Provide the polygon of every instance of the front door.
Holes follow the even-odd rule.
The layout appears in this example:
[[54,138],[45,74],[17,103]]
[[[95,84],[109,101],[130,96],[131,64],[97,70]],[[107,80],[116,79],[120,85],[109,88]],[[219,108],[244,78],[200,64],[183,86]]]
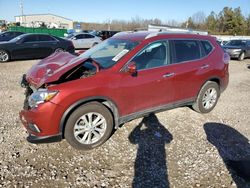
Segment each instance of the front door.
[[29,36],[25,36],[22,40],[21,38],[19,42],[18,40],[17,43],[14,48],[12,52],[12,55],[14,59],[23,59],[36,58],[38,57],[40,52],[39,49],[39,45],[38,36],[36,35],[27,35]]
[[168,68],[169,60],[169,47],[168,42],[164,41],[160,41],[149,44],[130,61],[131,63],[135,63],[137,68],[137,75],[132,75],[124,71],[121,79],[120,86],[120,96],[124,101],[128,101],[125,106],[123,110],[124,114],[131,114],[135,112],[143,111],[159,107],[168,104],[172,102],[174,93],[172,79],[173,81],[174,76]]

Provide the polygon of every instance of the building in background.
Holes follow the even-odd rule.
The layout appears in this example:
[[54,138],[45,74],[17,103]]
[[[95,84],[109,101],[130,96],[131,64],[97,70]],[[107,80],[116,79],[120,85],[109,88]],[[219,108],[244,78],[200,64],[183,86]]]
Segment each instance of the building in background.
[[7,22],[4,20],[0,20],[0,26],[5,25]]
[[15,21],[20,23],[21,26],[28,27],[42,27],[55,28],[72,29],[73,27],[73,20],[60,16],[52,14],[31,14],[27,15],[21,15],[15,16]]

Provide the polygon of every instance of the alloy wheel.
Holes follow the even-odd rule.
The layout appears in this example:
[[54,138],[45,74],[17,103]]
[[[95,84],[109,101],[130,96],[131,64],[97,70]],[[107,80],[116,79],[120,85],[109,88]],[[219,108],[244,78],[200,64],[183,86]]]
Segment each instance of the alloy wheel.
[[210,88],[204,93],[202,101],[203,106],[205,109],[209,109],[212,108],[215,104],[217,100],[217,92],[215,88]]
[[107,123],[105,118],[100,114],[96,112],[92,112],[85,114],[78,119],[75,124],[73,129],[76,140],[82,144],[92,144],[98,142],[103,136],[105,132],[107,127]]
[[0,62],[5,62],[9,60],[9,56],[7,52],[3,51],[0,51]]

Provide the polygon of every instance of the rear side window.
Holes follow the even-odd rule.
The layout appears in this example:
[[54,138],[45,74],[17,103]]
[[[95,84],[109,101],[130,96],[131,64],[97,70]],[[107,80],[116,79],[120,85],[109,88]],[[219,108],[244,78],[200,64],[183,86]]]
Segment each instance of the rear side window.
[[55,41],[55,39],[49,36],[45,35],[39,35],[39,41],[46,42],[51,41]]
[[173,56],[173,63],[180,63],[180,62],[196,60],[201,58],[201,52],[199,44],[200,43],[196,40],[172,40],[172,49],[174,53]]
[[205,56],[209,54],[213,49],[213,46],[209,43],[211,42],[205,41],[201,41],[201,43],[203,47],[205,54]]

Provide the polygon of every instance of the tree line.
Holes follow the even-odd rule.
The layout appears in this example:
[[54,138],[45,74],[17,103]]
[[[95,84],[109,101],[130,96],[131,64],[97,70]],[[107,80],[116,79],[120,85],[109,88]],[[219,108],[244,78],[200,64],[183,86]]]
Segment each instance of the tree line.
[[175,20],[171,20],[163,21],[157,18],[153,19],[144,19],[138,16],[134,17],[127,21],[125,20],[107,20],[102,23],[82,23],[82,29],[86,30],[95,28],[101,30],[116,30],[121,31],[136,30],[147,29],[149,24],[162,25],[166,25],[176,27],[186,28],[198,30],[208,31],[209,34],[234,35],[250,35],[250,14],[246,18],[242,13],[240,7],[234,9],[229,7],[224,7],[222,11],[217,14],[213,11],[207,16],[201,11],[196,13],[189,17],[186,21],[181,23]]
[[195,29],[206,30],[211,34],[235,35],[250,35],[250,13],[246,18],[242,13],[240,7],[233,9],[228,7],[224,7],[222,11],[221,11],[217,14],[213,11],[206,17],[204,13],[200,12],[199,12],[188,18],[186,22],[181,25],[183,26],[188,25],[189,28]]

